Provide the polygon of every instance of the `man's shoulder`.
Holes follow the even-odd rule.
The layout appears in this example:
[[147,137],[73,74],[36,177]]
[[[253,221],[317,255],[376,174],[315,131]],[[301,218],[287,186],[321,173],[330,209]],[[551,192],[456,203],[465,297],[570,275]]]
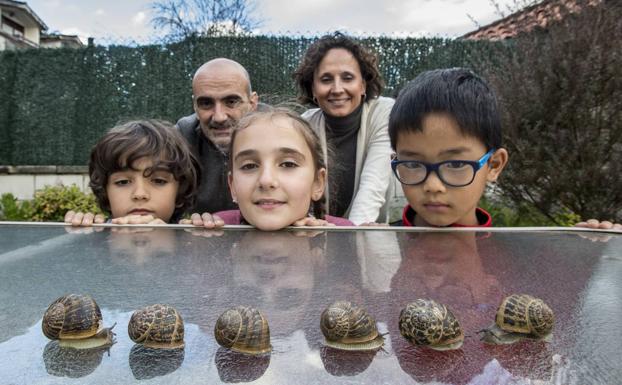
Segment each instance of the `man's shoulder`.
[[196,145],[198,139],[197,134],[199,125],[199,121],[195,112],[193,114],[180,118],[175,125],[178,129],[182,135],[188,142],[191,145]]
[[192,114],[181,118],[177,121],[176,125],[178,128],[182,133],[194,131],[199,124],[199,121],[195,112]]

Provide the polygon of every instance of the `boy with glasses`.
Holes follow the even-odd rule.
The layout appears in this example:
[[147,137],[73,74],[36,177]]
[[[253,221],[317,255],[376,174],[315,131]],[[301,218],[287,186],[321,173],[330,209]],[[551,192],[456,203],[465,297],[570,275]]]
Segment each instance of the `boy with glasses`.
[[401,183],[409,204],[404,208],[402,222],[403,226],[450,226],[491,227],[491,217],[485,210],[476,207],[488,183],[496,181],[508,161],[508,153],[501,145],[501,124],[495,96],[484,80],[468,70],[460,68],[427,71],[405,86],[397,98],[389,119],[389,136],[395,154],[391,164],[395,175]]

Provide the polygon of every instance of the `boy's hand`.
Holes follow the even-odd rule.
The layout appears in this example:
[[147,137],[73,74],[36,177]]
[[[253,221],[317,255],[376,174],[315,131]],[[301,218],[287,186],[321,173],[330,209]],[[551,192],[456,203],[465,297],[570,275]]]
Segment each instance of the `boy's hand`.
[[222,228],[225,224],[224,222],[219,216],[208,213],[199,214],[194,212],[191,216],[191,219],[183,219],[179,221],[179,224],[190,224],[196,226],[201,226],[208,229]]
[[580,222],[574,225],[576,227],[582,227],[596,229],[605,229],[622,230],[622,224],[614,223],[607,221],[599,221],[595,219],[590,219],[584,222]]
[[162,219],[154,217],[154,216],[150,214],[148,215],[129,215],[112,219],[111,223],[116,224],[167,224]]
[[314,218],[315,217],[305,217],[294,222],[292,226],[335,226],[335,224],[327,222],[326,220]]
[[101,214],[95,214],[88,212],[85,213],[81,212],[74,212],[72,209],[65,214],[64,218],[64,222],[73,226],[91,226],[95,223],[105,223],[105,217]]

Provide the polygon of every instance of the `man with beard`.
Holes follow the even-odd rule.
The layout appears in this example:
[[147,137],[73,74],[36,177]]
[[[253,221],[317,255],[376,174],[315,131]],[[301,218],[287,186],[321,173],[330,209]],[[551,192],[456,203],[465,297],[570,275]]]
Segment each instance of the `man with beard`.
[[250,78],[245,68],[235,61],[224,58],[217,58],[203,64],[195,73],[192,84],[194,114],[182,118],[177,122],[177,126],[190,145],[201,164],[202,170],[197,199],[192,213],[210,213],[237,208],[231,197],[227,182],[228,151],[232,129],[240,118],[245,114],[256,109],[258,104],[258,95],[252,91]]

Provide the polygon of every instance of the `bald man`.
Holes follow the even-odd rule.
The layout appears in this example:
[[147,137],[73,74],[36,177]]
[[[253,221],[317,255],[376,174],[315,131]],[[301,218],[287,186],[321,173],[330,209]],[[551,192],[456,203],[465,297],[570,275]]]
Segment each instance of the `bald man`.
[[232,129],[240,118],[245,114],[256,109],[258,104],[258,96],[252,89],[248,73],[242,65],[230,59],[218,58],[205,63],[195,73],[192,84],[194,114],[182,118],[177,122],[177,126],[199,159],[202,167],[202,171],[197,200],[192,212],[202,213],[206,212],[213,213],[219,211],[238,208],[231,197],[227,183],[228,150]]

